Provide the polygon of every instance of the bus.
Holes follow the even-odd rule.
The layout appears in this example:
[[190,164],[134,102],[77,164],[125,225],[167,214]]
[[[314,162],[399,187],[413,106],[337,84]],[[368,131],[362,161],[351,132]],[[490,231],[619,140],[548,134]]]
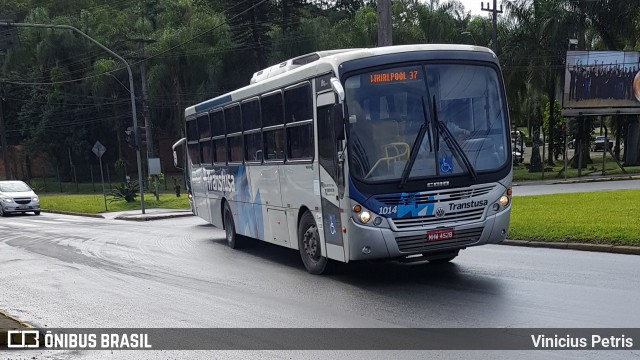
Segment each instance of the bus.
[[499,243],[506,238],[510,217],[512,186],[512,158],[509,117],[502,75],[497,56],[488,48],[466,45],[435,45],[431,44],[321,51],[294,58],[255,73],[247,86],[189,107],[185,109],[186,138],[175,144],[174,149],[185,146],[183,167],[194,214],[225,231],[226,243],[236,249],[245,238],[253,238],[297,250],[307,271],[313,274],[322,274],[330,261],[343,262],[388,259],[406,262],[449,262],[467,247]]

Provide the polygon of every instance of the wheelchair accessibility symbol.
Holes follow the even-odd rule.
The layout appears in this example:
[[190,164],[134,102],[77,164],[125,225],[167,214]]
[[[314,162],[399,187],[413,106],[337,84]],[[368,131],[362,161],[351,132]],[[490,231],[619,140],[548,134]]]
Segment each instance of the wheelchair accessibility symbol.
[[440,169],[441,173],[449,173],[453,171],[452,158],[451,156],[449,156],[441,158],[440,163]]
[[330,224],[329,228],[330,232],[331,235],[335,235],[337,231],[336,232],[336,227],[335,225],[336,219],[335,215],[329,215],[329,220]]

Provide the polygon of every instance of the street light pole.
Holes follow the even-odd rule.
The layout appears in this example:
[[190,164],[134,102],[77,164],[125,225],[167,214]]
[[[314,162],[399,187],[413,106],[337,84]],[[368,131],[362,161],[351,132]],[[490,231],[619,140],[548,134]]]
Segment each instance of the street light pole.
[[[136,106],[134,88],[133,77],[131,69],[126,60],[99,42],[73,26],[67,25],[40,24],[28,23],[19,23],[0,21],[0,26],[15,27],[47,28],[56,28],[72,30],[78,33],[115,57],[123,63],[126,67],[128,72],[130,88],[129,88],[131,103],[133,128],[137,139],[139,138],[138,133]],[[141,210],[142,214],[145,214],[144,192],[142,179],[141,160],[140,150],[138,146],[136,150],[139,185],[141,200]]]
[[461,31],[461,35],[467,35],[471,37],[474,43],[474,45],[477,45],[477,43],[475,38],[471,32],[467,31],[463,31],[462,33]]

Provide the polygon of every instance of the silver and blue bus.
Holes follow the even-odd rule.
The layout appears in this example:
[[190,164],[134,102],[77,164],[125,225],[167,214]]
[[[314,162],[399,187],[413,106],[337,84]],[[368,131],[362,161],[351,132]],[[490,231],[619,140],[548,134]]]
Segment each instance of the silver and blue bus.
[[462,248],[502,242],[507,235],[511,206],[512,160],[509,117],[502,75],[497,58],[491,50],[482,47],[462,45],[407,45],[364,49],[349,49],[317,52],[298,57],[255,73],[248,86],[189,107],[185,111],[186,137],[173,148],[186,145],[184,170],[194,214],[225,231],[227,244],[235,249],[246,236],[298,250],[309,273],[322,274],[330,260],[345,262],[364,260],[392,259],[408,262],[448,262],[455,258]]

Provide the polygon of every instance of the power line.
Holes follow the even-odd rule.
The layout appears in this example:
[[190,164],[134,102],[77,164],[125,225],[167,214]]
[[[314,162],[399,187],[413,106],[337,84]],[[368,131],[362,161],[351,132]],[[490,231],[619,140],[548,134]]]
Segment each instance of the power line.
[[[267,0],[261,0],[259,2],[244,10],[232,17],[225,20],[209,29],[198,34],[189,39],[182,42],[159,53],[152,55],[134,63],[130,64],[132,66],[159,56],[165,54],[178,48],[217,29],[241,16],[266,2]],[[3,82],[16,85],[52,85],[70,83],[91,79],[100,76],[113,73],[125,68],[121,66],[116,69],[75,79],[50,82],[22,82],[0,79]]]

